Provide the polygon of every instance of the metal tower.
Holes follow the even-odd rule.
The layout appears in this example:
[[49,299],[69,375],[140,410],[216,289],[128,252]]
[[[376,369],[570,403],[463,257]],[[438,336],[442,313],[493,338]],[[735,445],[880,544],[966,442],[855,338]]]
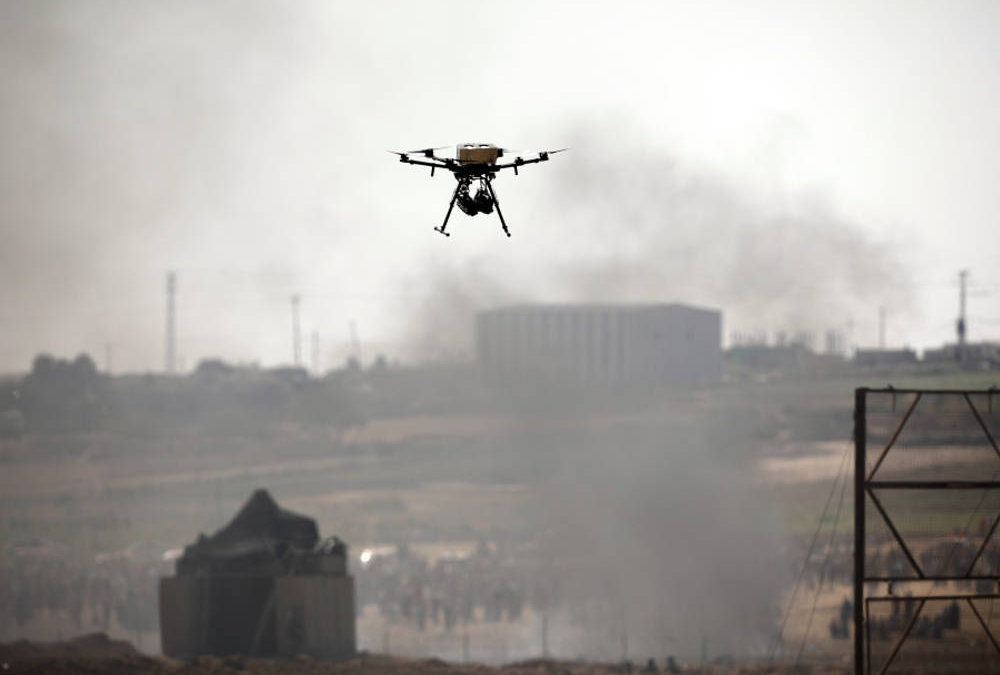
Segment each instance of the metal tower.
[[960,286],[960,296],[959,317],[956,323],[958,350],[956,356],[959,361],[965,361],[966,345],[966,333],[967,329],[966,316],[966,288],[968,273],[967,269],[959,272]]
[[176,272],[168,272],[166,280],[167,304],[166,327],[166,340],[165,369],[166,373],[171,374],[175,373],[176,369],[175,314],[176,276]]
[[293,356],[293,364],[298,368],[301,364],[301,346],[300,325],[299,314],[300,296],[296,294],[291,297],[292,306]]

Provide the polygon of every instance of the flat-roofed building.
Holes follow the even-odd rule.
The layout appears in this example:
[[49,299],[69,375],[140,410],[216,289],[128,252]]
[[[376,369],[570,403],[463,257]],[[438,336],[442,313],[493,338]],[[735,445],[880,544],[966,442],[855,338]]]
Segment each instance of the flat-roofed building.
[[543,382],[574,384],[662,384],[718,381],[722,376],[721,315],[719,311],[676,304],[567,304],[563,305],[519,305],[480,312],[476,319],[477,358],[485,378],[492,382],[522,383]]

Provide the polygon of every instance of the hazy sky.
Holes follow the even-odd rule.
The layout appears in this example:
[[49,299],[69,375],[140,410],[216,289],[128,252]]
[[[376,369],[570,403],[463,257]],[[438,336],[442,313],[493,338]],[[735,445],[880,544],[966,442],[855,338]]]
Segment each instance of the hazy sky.
[[[5,0],[0,5],[0,371],[23,370],[40,350],[67,357],[86,350],[103,366],[110,343],[115,371],[163,368],[166,270],[178,271],[178,352],[188,368],[207,355],[271,365],[292,360],[290,295],[301,293],[303,335],[319,332],[323,367],[342,362],[354,320],[367,358],[379,351],[406,361],[459,353],[468,345],[470,310],[515,301],[678,301],[721,308],[727,332],[841,330],[860,347],[876,345],[878,306],[887,306],[889,346],[931,347],[953,339],[960,269],[970,270],[970,339],[1000,339],[1000,191],[994,185],[1000,169],[1000,5],[994,2],[362,2],[140,2]],[[450,144],[476,140],[527,149],[573,146],[551,162],[497,178],[496,188],[514,237],[504,238],[495,218],[454,216],[449,240],[435,233],[455,183],[395,162],[384,150]]]

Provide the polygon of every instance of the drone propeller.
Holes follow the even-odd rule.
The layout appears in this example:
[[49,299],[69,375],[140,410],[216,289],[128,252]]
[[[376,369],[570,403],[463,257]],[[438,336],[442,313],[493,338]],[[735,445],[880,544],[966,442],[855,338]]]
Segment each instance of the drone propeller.
[[538,156],[541,161],[547,161],[550,155],[565,151],[571,148],[564,148],[553,150],[546,150],[538,152]]
[[551,154],[565,151],[571,149],[570,147],[567,147],[554,150],[535,150],[523,149],[497,148],[505,154],[515,154],[523,156],[526,155],[537,154],[540,152],[546,152]]
[[569,147],[552,150],[542,150],[538,151],[530,150],[518,150],[506,148],[498,148],[501,152],[501,156],[513,156],[517,159],[524,159],[529,157],[532,155],[536,155],[543,160],[547,159],[549,155],[563,152],[570,149]]
[[440,146],[438,147],[432,147],[414,150],[406,152],[405,154],[410,155],[416,155],[420,154],[424,156],[429,158],[434,157],[434,151],[447,148],[452,146]]
[[498,148],[501,156],[522,156],[527,155],[534,154],[534,151],[528,150],[519,149],[503,148]]

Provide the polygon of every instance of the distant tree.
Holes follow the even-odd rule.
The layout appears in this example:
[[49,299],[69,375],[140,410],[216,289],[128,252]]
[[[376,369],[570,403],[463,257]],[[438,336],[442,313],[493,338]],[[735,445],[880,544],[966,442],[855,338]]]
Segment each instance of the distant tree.
[[88,354],[82,353],[75,358],[71,365],[71,378],[75,381],[81,383],[93,381],[98,378],[98,371],[95,362]]
[[195,377],[214,377],[225,376],[233,374],[236,370],[232,365],[228,364],[221,359],[215,358],[208,358],[200,361],[194,373]]
[[37,377],[46,377],[54,370],[56,361],[53,357],[47,354],[39,354],[34,358],[31,374]]
[[26,425],[29,430],[69,431],[92,430],[99,425],[107,408],[108,390],[106,378],[99,374],[92,358],[86,354],[80,354],[71,362],[43,354],[34,358],[32,370],[22,381],[20,387],[20,399]]

